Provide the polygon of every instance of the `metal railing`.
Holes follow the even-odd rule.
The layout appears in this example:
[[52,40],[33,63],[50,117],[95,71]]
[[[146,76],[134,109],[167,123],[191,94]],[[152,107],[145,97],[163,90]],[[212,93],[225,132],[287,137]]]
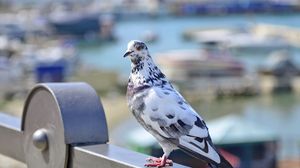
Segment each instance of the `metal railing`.
[[[62,83],[52,84],[39,84],[31,91],[25,103],[23,111],[22,119],[2,113],[0,113],[0,153],[25,163],[28,168],[110,168],[144,167],[145,160],[149,156],[118,147],[107,143],[108,141],[108,133],[104,111],[100,101],[94,89],[87,84],[83,83]],[[178,164],[173,164],[174,168],[185,167]]]

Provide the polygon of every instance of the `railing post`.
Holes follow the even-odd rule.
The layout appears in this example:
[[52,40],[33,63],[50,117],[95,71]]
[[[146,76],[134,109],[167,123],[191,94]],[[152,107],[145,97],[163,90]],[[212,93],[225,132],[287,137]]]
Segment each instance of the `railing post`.
[[[93,88],[85,83],[46,83],[37,85],[30,93],[25,102],[22,119],[0,113],[0,152],[10,157],[14,158],[27,164],[28,168],[78,168],[83,167],[96,168],[100,167],[111,168],[143,167],[145,160],[148,156],[107,144],[108,140],[108,133],[104,111],[99,98]],[[175,163],[173,167],[184,167],[176,164]]]
[[[102,144],[108,142],[108,134],[105,116],[102,106],[96,92],[88,85],[84,83],[58,83],[54,84],[41,84],[36,86],[31,92],[26,100],[22,118],[22,122],[21,129],[24,134],[24,153],[30,153],[30,155],[25,155],[27,165],[34,168],[43,167],[64,167],[67,162],[69,150],[69,145],[82,144]],[[45,141],[47,148],[43,150],[37,150],[38,148],[35,143],[34,135],[40,131],[42,131],[46,137]]]

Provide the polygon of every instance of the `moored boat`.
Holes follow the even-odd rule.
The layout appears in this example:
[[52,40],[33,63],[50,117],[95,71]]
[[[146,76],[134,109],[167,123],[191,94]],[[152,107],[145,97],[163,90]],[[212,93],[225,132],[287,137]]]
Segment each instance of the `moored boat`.
[[216,41],[208,41],[203,43],[203,47],[198,50],[175,50],[157,54],[157,61],[162,67],[170,78],[174,80],[179,80],[183,78],[186,80],[193,78],[204,77],[214,77],[235,76],[239,76],[243,75],[245,69],[242,63],[233,57],[228,50]]
[[202,44],[203,48],[196,50],[175,50],[157,54],[157,61],[161,68],[168,78],[189,94],[194,94],[203,95],[203,97],[210,96],[245,95],[251,95],[257,93],[255,78],[247,76],[245,67],[243,63],[233,57],[229,50],[221,44],[215,41],[207,41]]

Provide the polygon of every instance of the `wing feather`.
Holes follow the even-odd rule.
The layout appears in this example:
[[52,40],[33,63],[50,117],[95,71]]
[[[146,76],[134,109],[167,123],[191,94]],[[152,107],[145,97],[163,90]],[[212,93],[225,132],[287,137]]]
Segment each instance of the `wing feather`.
[[188,153],[192,155],[210,162],[212,161],[218,164],[220,163],[220,157],[218,153],[212,143],[209,135],[207,127],[202,119],[188,103],[184,99],[177,91],[169,89],[167,91],[160,87],[154,87],[149,90],[147,97],[144,100],[146,105],[150,105],[145,108],[142,118],[146,124],[151,126],[154,131]]

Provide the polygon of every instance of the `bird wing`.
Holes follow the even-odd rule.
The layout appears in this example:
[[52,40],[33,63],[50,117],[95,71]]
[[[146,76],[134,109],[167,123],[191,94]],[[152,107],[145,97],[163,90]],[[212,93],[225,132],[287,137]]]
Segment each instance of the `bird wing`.
[[165,138],[186,152],[198,158],[204,159],[204,160],[218,164],[222,161],[218,153],[215,149],[211,141],[208,130],[205,123],[202,119],[195,111],[184,99],[177,91],[172,88],[153,87],[148,90],[148,95],[144,98],[144,102],[146,105],[143,115],[141,115],[142,120],[155,132],[159,134],[161,137]]

